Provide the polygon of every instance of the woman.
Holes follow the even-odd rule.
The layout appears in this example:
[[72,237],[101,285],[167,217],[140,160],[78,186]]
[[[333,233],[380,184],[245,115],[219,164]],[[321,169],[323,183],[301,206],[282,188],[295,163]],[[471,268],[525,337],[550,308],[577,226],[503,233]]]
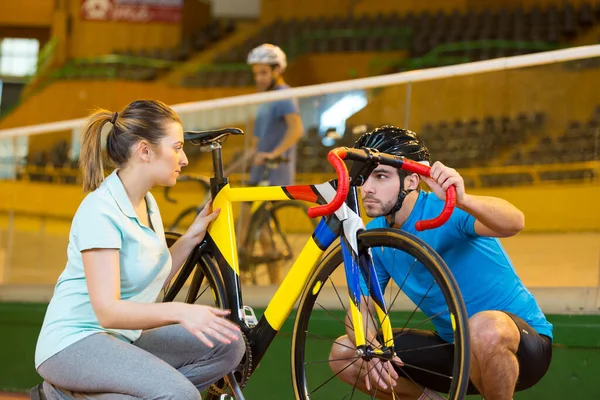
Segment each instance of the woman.
[[[208,225],[219,214],[206,207],[186,232],[171,248],[167,248],[160,214],[155,200],[149,191],[153,186],[173,186],[181,170],[188,162],[183,149],[183,132],[181,120],[173,110],[158,101],[134,101],[118,114],[101,109],[93,113],[83,131],[80,164],[85,192],[89,191],[73,218],[68,248],[68,262],[59,279],[48,308],[36,348],[36,369],[45,381],[43,386],[46,398],[86,398],[201,399],[200,392],[235,368],[244,354],[244,344],[238,327],[223,317],[230,311],[205,306],[180,303],[155,303],[160,290],[176,273],[194,247],[203,239]],[[106,123],[113,124],[105,142],[108,156],[119,167],[105,179],[101,154],[101,130]]]

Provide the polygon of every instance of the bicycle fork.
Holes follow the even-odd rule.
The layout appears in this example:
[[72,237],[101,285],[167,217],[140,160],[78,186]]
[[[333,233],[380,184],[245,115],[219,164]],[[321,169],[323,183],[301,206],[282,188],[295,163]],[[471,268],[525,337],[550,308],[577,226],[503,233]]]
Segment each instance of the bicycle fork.
[[[367,249],[360,249],[356,238],[358,232],[353,232],[352,243],[345,235],[341,235],[341,245],[345,272],[350,300],[349,304],[354,332],[357,355],[367,360],[375,357],[385,359],[393,359],[393,336],[391,323],[370,253]],[[365,324],[361,310],[361,295],[370,296],[380,322],[383,338],[382,349],[374,349],[370,342],[369,338],[365,337]],[[361,276],[363,280],[363,286],[361,289]],[[368,329],[369,323],[367,319],[366,324]],[[366,287],[367,292],[363,293]]]

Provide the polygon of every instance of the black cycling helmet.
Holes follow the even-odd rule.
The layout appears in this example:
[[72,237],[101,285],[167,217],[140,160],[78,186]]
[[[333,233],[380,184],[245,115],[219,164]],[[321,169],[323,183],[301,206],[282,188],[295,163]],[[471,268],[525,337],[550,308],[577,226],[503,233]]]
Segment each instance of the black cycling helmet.
[[355,143],[354,148],[360,148],[365,147],[378,150],[380,152],[404,157],[419,162],[430,162],[430,154],[428,149],[422,140],[412,131],[388,125],[384,125],[362,135]]
[[[362,135],[355,143],[354,148],[368,148],[376,150],[382,153],[405,157],[414,161],[430,165],[430,154],[428,149],[422,140],[412,131],[388,125],[384,125]],[[395,205],[387,215],[391,215],[393,221],[395,214],[400,208],[405,198],[411,190],[404,190],[404,180],[405,174],[401,174],[399,170],[400,182],[400,190],[398,195],[398,199]]]

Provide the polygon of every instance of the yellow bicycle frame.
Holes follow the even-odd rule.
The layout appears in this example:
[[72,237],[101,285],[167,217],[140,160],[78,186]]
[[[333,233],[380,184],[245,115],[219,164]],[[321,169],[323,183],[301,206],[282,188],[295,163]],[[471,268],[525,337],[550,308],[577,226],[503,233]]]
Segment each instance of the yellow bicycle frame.
[[[280,186],[268,186],[232,188],[227,184],[219,190],[213,202],[213,209],[220,209],[220,214],[209,226],[208,233],[225,260],[239,279],[239,264],[232,204],[238,202],[273,201],[290,199],[287,193]],[[281,328],[307,284],[321,256],[327,248],[320,248],[313,235],[309,239],[295,261],[291,269],[284,279],[266,308],[264,316],[271,329],[277,331]],[[351,312],[356,339],[356,347],[365,345],[363,317],[359,311],[360,292],[355,289],[350,302]],[[374,297],[374,301],[384,337],[384,345],[389,346],[393,343],[391,323]],[[357,266],[356,273],[361,274]]]

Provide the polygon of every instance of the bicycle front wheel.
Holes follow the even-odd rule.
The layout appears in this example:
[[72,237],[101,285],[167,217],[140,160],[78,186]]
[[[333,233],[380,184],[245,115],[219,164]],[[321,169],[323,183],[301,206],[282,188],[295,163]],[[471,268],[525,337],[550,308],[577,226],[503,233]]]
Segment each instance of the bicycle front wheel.
[[[402,359],[409,351],[419,359],[419,351],[445,351],[452,360],[447,372],[429,371],[437,378],[447,379],[449,390],[446,398],[454,400],[463,399],[469,382],[469,350],[468,319],[465,306],[458,287],[449,269],[439,255],[430,247],[415,236],[394,229],[375,229],[358,233],[359,250],[388,255],[385,260],[398,260],[398,270],[395,265],[388,265],[389,271],[406,271],[402,281],[388,284],[385,295],[386,305],[394,333],[394,342],[397,355]],[[353,347],[342,344],[337,338],[345,335],[350,320],[345,320],[348,307],[348,293],[341,248],[338,244],[320,261],[301,298],[293,332],[292,355],[292,377],[296,398],[304,400],[334,400],[347,398],[360,399],[378,398],[376,387],[367,392],[358,373],[352,375],[351,371],[366,371],[371,364],[356,353]],[[433,330],[432,319],[445,316],[453,322],[454,343],[444,342],[430,346],[400,350],[404,335],[410,332]],[[436,295],[443,296],[446,306],[435,315],[427,317],[417,309],[423,300],[417,301],[412,293],[410,301],[403,290],[408,288],[412,279],[426,280],[429,290],[423,294],[423,299]],[[402,398],[402,385],[414,393],[425,388],[422,378],[425,368],[409,364],[404,366],[398,369],[399,383],[394,392],[397,398]],[[347,356],[339,360],[330,360],[330,352],[334,344],[345,347]],[[345,383],[341,379],[344,370],[334,373],[330,361],[344,363],[349,370],[345,374]],[[365,325],[378,328],[379,319],[370,315],[363,320]],[[349,382],[348,375],[357,377]],[[407,266],[405,260],[412,261]]]

